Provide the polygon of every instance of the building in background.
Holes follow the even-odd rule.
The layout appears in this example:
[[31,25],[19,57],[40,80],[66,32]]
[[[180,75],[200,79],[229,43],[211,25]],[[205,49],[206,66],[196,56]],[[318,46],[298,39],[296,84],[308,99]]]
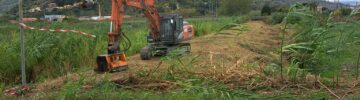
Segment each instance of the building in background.
[[57,21],[55,22],[61,22],[67,17],[64,15],[46,15],[44,16],[44,20],[46,20],[52,22],[53,22]]

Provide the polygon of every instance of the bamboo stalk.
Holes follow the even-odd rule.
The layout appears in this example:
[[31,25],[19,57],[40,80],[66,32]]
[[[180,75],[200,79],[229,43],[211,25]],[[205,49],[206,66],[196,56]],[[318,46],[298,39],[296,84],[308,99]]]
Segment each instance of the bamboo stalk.
[[100,0],[98,2],[98,9],[99,19],[100,19],[102,15],[101,11],[101,7]]
[[329,92],[334,96],[340,100],[342,99],[337,95],[329,88],[321,82],[322,81],[317,80],[318,83]]
[[357,61],[356,66],[356,80],[358,80],[359,74],[359,66],[360,56],[360,52],[359,52]]
[[[343,34],[342,29],[340,32],[340,36],[338,42],[336,50],[336,57],[339,57],[340,54],[339,50],[342,42]],[[339,72],[336,76],[336,85],[338,88],[339,82],[339,76],[340,78],[339,74],[340,76],[342,72],[340,70]]]
[[283,55],[283,50],[285,39],[285,31],[287,27],[287,22],[282,30],[282,35],[281,48],[280,53],[281,51],[280,56],[280,66],[281,64],[280,68],[281,66],[280,70],[281,74],[280,72],[281,76],[281,80],[283,81],[284,80],[283,71],[283,67],[284,67],[283,63],[283,59],[284,53]]

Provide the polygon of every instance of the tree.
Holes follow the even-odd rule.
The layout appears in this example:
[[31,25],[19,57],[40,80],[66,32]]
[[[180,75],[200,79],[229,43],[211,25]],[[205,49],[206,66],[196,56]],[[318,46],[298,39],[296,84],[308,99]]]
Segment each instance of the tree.
[[262,9],[261,12],[261,14],[262,16],[271,15],[271,9],[269,5],[267,4],[265,4]]
[[201,0],[197,1],[196,1],[194,5],[196,8],[196,10],[199,14],[204,15],[206,14],[208,7],[206,2]]
[[315,0],[316,1],[312,1],[308,3],[308,7],[309,6],[311,11],[316,11],[319,4],[319,2]]
[[253,0],[223,0],[221,3],[220,10],[220,14],[231,16],[245,14],[249,12],[250,12],[251,8],[251,2],[252,4]]

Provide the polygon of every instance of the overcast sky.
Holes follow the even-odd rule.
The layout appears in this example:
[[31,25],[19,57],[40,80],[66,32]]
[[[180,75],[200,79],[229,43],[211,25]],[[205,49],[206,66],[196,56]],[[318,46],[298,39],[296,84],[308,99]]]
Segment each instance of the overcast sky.
[[[347,4],[355,6],[359,4],[360,2],[360,0],[339,0],[341,3]],[[337,0],[328,0],[332,2],[337,1]]]
[[[360,2],[360,0],[339,0],[342,2],[343,1],[347,2],[348,1]],[[332,1],[338,1],[336,0],[329,0]]]

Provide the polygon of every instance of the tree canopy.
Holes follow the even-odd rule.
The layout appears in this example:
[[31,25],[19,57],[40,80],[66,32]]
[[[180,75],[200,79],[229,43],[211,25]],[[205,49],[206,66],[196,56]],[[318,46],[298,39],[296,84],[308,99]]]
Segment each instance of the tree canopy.
[[249,12],[250,12],[251,8],[251,2],[252,4],[253,0],[223,0],[221,3],[220,10],[220,14],[226,15],[230,15],[230,16],[234,15],[238,15],[245,14]]

